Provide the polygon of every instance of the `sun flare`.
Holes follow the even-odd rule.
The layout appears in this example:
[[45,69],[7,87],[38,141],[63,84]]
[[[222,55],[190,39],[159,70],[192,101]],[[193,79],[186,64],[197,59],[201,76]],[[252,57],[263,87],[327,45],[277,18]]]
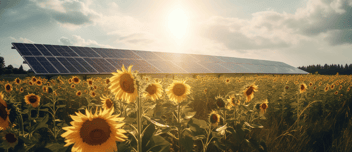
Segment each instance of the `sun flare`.
[[168,27],[169,31],[175,38],[180,39],[184,38],[187,32],[189,23],[188,18],[187,12],[181,7],[175,7],[175,8],[171,10],[168,16]]

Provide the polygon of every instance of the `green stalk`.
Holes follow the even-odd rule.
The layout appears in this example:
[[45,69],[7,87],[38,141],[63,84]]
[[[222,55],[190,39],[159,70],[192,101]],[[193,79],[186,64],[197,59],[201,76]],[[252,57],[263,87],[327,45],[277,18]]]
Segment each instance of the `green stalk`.
[[138,90],[138,97],[139,95],[137,103],[138,105],[138,113],[137,118],[138,134],[138,145],[137,150],[138,152],[142,152],[142,109],[140,97],[140,89],[139,91],[140,86],[139,85],[137,81],[138,88],[139,92]]
[[178,105],[177,109],[178,107],[177,111],[178,109],[178,120],[177,121],[180,126],[178,129],[179,130],[178,133],[179,142],[180,152],[182,152],[181,136],[182,125],[181,124],[181,112],[180,114],[181,110],[180,105]]

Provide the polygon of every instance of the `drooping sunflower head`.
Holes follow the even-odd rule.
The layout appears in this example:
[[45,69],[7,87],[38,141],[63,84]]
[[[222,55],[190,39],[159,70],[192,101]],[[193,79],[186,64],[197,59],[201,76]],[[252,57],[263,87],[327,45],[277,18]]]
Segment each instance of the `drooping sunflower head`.
[[9,93],[10,92],[14,89],[13,88],[11,84],[10,83],[6,83],[4,87],[5,87],[5,91]]
[[19,85],[17,84],[21,84],[21,79],[17,78],[14,80],[15,84]]
[[143,97],[145,97],[152,100],[153,101],[155,101],[161,97],[162,95],[163,90],[162,89],[162,85],[159,83],[151,83],[153,84],[149,84],[146,88],[144,94],[143,92]]
[[87,82],[89,86],[92,86],[93,84],[93,80],[91,79],[87,79]]
[[0,137],[2,140],[2,142],[1,147],[5,149],[14,149],[15,147],[18,143],[18,137],[19,137],[12,129],[8,129],[0,133]]
[[71,78],[72,80],[75,84],[79,84],[80,83],[80,79],[76,76],[74,76]]
[[82,92],[80,90],[76,92],[76,96],[78,96],[78,97],[82,95]]
[[118,115],[112,115],[114,110],[100,109],[98,115],[97,108],[95,114],[93,114],[86,109],[84,114],[79,112],[75,114],[78,116],[70,115],[73,121],[71,122],[72,126],[64,127],[61,129],[67,131],[60,136],[66,139],[65,140],[66,144],[64,146],[66,147],[73,144],[72,151],[83,151],[81,152],[90,151],[101,151],[112,152],[117,151],[116,142],[122,142],[126,140],[127,136],[123,134],[127,132],[120,128],[126,123],[121,123],[125,118],[119,118]]
[[224,108],[226,105],[225,100],[219,95],[215,97],[215,101],[218,108]]
[[168,95],[170,100],[175,102],[176,103],[180,103],[187,98],[187,96],[188,94],[189,96],[191,87],[183,81],[173,80],[173,82],[166,90],[167,95]]
[[252,85],[246,88],[243,92],[243,93],[246,98],[246,102],[250,102],[254,97],[254,91],[255,93],[258,89],[258,86],[253,84]]
[[316,86],[315,87],[314,85],[313,90],[316,90]]
[[25,101],[27,104],[31,104],[33,108],[34,107],[35,108],[39,106],[40,104],[40,99],[41,97],[32,93],[30,94],[29,94],[24,97]]
[[33,85],[32,81],[29,81],[28,83],[29,85]]
[[268,107],[268,101],[266,98],[261,105],[260,103],[260,108],[263,115]]
[[104,96],[100,97],[102,103],[103,103],[102,107],[105,109],[112,109],[114,104],[113,103],[111,99],[103,95]]
[[111,85],[110,84],[109,88],[114,95],[115,93],[115,98],[118,100],[122,99],[128,103],[134,103],[135,100],[138,95],[136,81],[133,76],[131,70],[133,66],[134,65],[130,65],[128,68],[128,72],[125,68],[123,64],[122,66],[122,71],[118,70],[117,69],[117,73],[112,73],[113,75],[110,79],[111,83],[110,81]]
[[307,87],[305,83],[301,83],[299,87],[300,94],[301,93],[302,93],[306,91],[307,89]]
[[218,125],[220,121],[220,116],[216,111],[212,111],[209,115],[209,119],[208,117],[209,122],[213,128],[216,128]]
[[326,86],[324,90],[326,93],[328,91],[330,87],[328,86]]
[[93,87],[95,91],[97,88],[98,87],[94,85]]

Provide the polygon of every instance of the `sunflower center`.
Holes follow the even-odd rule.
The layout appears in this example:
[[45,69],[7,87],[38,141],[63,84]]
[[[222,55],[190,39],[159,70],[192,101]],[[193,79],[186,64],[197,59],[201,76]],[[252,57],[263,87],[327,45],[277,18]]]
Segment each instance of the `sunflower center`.
[[304,85],[301,85],[300,89],[303,90],[305,89]]
[[35,96],[30,96],[29,99],[30,104],[31,103],[35,103],[36,102],[38,98]]
[[40,86],[41,82],[42,81],[37,81],[37,85],[38,83]]
[[266,109],[267,107],[267,105],[266,104],[262,104],[261,107],[262,109]]
[[216,103],[218,106],[219,107],[224,107],[224,101],[221,99],[217,99]]
[[109,79],[106,79],[106,84],[107,84],[111,81]]
[[106,106],[109,108],[113,107],[112,106],[112,101],[109,99],[107,99],[106,102]]
[[92,81],[88,81],[89,85],[92,85]]
[[123,90],[128,93],[133,93],[134,91],[134,87],[133,80],[129,74],[123,74],[120,79],[121,79],[120,81],[120,85],[122,89]]
[[74,78],[73,81],[77,83],[79,80],[78,78]]
[[254,89],[252,86],[246,91],[246,95],[248,96],[252,94]]
[[150,95],[152,95],[156,93],[156,89],[157,89],[155,85],[149,85],[146,90]]
[[216,114],[212,114],[211,117],[210,122],[212,123],[216,123],[218,120],[218,118]]
[[35,82],[36,82],[36,78],[33,78],[32,81]]
[[101,118],[96,118],[91,121],[88,120],[86,121],[82,124],[82,128],[80,130],[80,135],[83,141],[84,142],[90,145],[100,145],[104,143],[109,139],[111,131],[110,128],[109,124],[103,119]]
[[181,96],[185,93],[186,89],[184,85],[182,84],[176,84],[173,88],[173,93],[178,96]]
[[6,90],[11,90],[11,86],[10,85],[6,85]]
[[5,105],[4,106],[1,102],[0,104],[0,117],[4,120],[6,120],[7,116],[8,116],[7,113]]
[[7,141],[7,142],[12,143],[16,142],[17,140],[17,139],[14,134],[10,133],[7,133],[5,136],[5,137]]
[[19,79],[16,79],[16,82],[17,84],[21,82],[20,81]]

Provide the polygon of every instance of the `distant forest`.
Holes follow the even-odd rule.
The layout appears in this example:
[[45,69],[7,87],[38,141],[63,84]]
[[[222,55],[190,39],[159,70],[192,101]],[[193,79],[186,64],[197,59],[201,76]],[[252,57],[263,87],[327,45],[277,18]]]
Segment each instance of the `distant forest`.
[[348,75],[352,74],[352,64],[348,65],[346,64],[345,66],[338,64],[337,65],[335,64],[328,65],[326,64],[323,66],[322,66],[319,64],[315,65],[313,65],[298,67],[300,69],[313,74],[317,73],[323,75],[334,75],[338,72],[341,75]]
[[[338,64],[333,64],[329,65],[325,64],[326,65],[322,66],[319,64],[315,65],[313,65],[298,67],[300,69],[313,74],[317,73],[323,75],[334,75],[338,72],[341,75],[348,75],[352,74],[352,64],[348,65],[346,64],[345,66]],[[11,65],[7,65],[9,66],[5,67],[5,62],[4,57],[1,57],[0,55],[0,75],[5,74],[23,74],[34,73],[33,70],[30,69],[27,71],[24,70],[22,64],[19,68],[15,68]]]

